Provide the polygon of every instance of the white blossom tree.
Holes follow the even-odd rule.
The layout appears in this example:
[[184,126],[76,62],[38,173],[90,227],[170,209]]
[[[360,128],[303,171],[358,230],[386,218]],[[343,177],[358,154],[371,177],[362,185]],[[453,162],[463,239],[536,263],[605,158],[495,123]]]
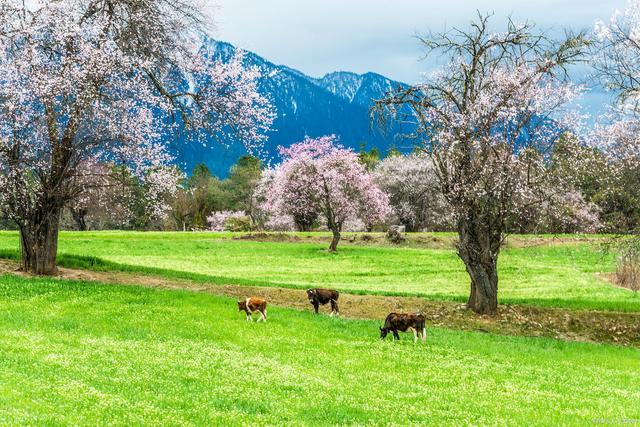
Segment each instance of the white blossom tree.
[[440,189],[434,166],[430,157],[424,154],[412,154],[407,156],[400,155],[388,156],[377,165],[374,172],[374,180],[381,189],[388,194],[392,208],[400,223],[404,225],[407,231],[420,231],[426,228],[435,229],[443,229],[448,227],[451,223],[450,211]]
[[630,0],[627,10],[615,12],[608,23],[598,21],[595,28],[594,66],[603,86],[617,95],[617,101],[613,108],[603,116],[591,135],[593,145],[608,155],[611,160],[622,164],[618,169],[640,167],[640,139],[638,135],[640,126],[640,0]]
[[194,132],[210,132],[221,137],[232,134],[248,144],[260,143],[273,118],[268,102],[256,92],[259,70],[243,67],[242,53],[227,63],[214,62],[199,46],[208,28],[208,20],[194,0],[40,0],[27,5],[21,0],[3,0],[0,5],[0,205],[20,230],[23,270],[38,274],[56,273],[57,236],[61,209],[86,192],[86,182],[97,182],[81,165],[87,161],[119,165],[146,182],[153,195],[175,186],[175,176],[164,167],[171,161],[160,141],[182,127]]
[[[592,134],[592,144],[604,152],[611,171],[610,177],[612,181],[610,187],[612,193],[626,185],[633,185],[640,180],[640,24],[640,0],[630,0],[626,9],[615,13],[608,22],[597,22],[595,27],[594,66],[603,86],[617,95],[617,101],[612,109]],[[638,287],[639,277],[635,272],[640,271],[640,229],[631,229],[634,239],[624,239],[618,246],[622,253],[618,273],[621,283],[627,282],[626,286]],[[637,203],[624,208],[630,211],[637,211]],[[631,200],[638,201],[632,192]]]
[[593,46],[594,58],[593,64],[602,85],[606,88],[616,93],[621,104],[626,104],[625,108],[637,108],[640,97],[640,0],[630,0],[627,9],[615,13],[608,22],[598,21],[595,26],[595,42]]
[[505,32],[495,33],[489,29],[490,17],[480,15],[468,31],[456,30],[430,36],[421,40],[429,53],[438,52],[449,58],[448,64],[421,84],[400,90],[377,102],[376,110],[381,118],[394,117],[407,111],[417,124],[416,138],[433,161],[440,187],[454,214],[459,241],[456,247],[471,279],[471,290],[467,306],[479,314],[496,313],[498,300],[498,281],[497,262],[508,219],[525,206],[540,201],[539,188],[545,185],[545,159],[554,143],[566,129],[573,125],[572,121],[563,122],[563,107],[578,94],[579,88],[567,82],[565,67],[581,58],[586,44],[583,35],[568,36],[562,42],[554,42],[535,30],[532,25],[508,22]]

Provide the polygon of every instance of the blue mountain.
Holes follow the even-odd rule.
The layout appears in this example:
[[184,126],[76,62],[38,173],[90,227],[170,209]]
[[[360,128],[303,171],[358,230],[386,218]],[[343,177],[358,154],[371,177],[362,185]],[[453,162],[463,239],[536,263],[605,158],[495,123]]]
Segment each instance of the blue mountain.
[[[373,99],[380,98],[389,91],[405,85],[375,73],[357,74],[349,72],[333,72],[321,78],[314,78],[283,65],[277,65],[251,52],[247,52],[245,57],[246,65],[258,66],[263,76],[259,85],[259,91],[270,100],[275,108],[277,117],[260,156],[268,163],[278,163],[277,146],[287,146],[302,140],[305,136],[316,137],[329,134],[337,134],[342,145],[358,150],[363,146],[367,149],[375,147],[383,153],[395,146],[400,129],[390,129],[383,133],[377,127],[372,125],[369,112]],[[167,142],[179,166],[189,173],[197,163],[205,163],[217,176],[226,176],[229,169],[246,151],[241,143],[233,141],[223,144],[212,138],[201,143],[182,144],[180,140]],[[207,39],[204,47],[208,55],[216,59],[227,60],[236,52],[236,47],[228,43]]]

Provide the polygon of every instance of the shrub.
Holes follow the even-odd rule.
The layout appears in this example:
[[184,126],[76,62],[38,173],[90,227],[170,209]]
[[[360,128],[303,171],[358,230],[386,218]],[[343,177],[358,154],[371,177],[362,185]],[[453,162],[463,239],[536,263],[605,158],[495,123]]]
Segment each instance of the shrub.
[[219,211],[217,212],[212,212],[210,216],[206,218],[211,231],[219,232],[228,231],[251,231],[251,220],[243,211]]
[[406,230],[405,229],[404,226],[391,225],[389,228],[386,236],[389,241],[393,244],[400,244],[404,242],[406,240],[402,233]]
[[252,225],[251,218],[247,216],[240,216],[236,217],[232,216],[225,221],[224,226],[225,231],[238,232],[247,232],[252,230]]
[[640,291],[640,254],[633,252],[629,252],[624,254],[619,258],[618,267],[616,275],[616,278],[618,285],[630,289],[635,292]]

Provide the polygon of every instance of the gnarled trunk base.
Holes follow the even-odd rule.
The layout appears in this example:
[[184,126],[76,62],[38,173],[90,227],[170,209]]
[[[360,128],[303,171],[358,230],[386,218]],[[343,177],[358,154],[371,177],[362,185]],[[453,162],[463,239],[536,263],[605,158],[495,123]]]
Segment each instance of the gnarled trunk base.
[[495,314],[497,310],[497,297],[498,281],[496,269],[490,267],[488,272],[481,266],[472,266],[468,265],[467,270],[472,278],[470,294],[467,304],[468,308],[479,314],[486,315]]
[[498,301],[497,297],[498,291],[498,284],[497,261],[502,239],[501,230],[489,230],[472,221],[461,221],[458,225],[459,240],[458,245],[458,254],[464,263],[471,280],[471,287],[467,307],[478,314],[485,315],[491,315],[497,312]]
[[41,218],[41,220],[34,220],[26,227],[20,228],[21,246],[21,256],[22,254],[21,266],[22,270],[37,275],[55,275],[58,271],[56,265],[57,248],[59,227],[59,210],[54,210],[48,212],[43,215],[37,215],[36,218]]

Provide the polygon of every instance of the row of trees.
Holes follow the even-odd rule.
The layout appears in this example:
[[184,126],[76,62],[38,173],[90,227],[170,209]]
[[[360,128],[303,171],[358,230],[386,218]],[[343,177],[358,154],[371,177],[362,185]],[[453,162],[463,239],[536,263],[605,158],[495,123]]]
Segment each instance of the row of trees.
[[212,175],[208,168],[203,164],[196,166],[190,177],[184,180],[170,199],[170,227],[180,230],[201,230],[209,227],[208,217],[214,212],[223,211],[241,211],[250,218],[250,223],[260,224],[255,198],[255,192],[262,175],[262,163],[258,158],[250,156],[242,156],[231,169],[227,179],[222,180]]
[[[324,216],[309,203],[305,208],[314,214],[287,215],[286,209],[271,209],[264,205],[267,193],[271,191],[269,187],[277,171],[267,168],[258,158],[246,155],[240,158],[224,180],[214,176],[204,164],[197,165],[188,178],[178,179],[175,190],[156,195],[163,200],[150,202],[153,198],[144,182],[135,178],[124,169],[115,167],[108,174],[103,170],[99,176],[104,180],[109,177],[109,184],[96,186],[70,205],[62,220],[62,227],[79,230],[96,229],[233,230],[309,231],[327,226]],[[563,233],[586,232],[628,233],[636,229],[640,220],[640,209],[637,202],[640,189],[640,176],[635,169],[606,158],[602,151],[582,145],[576,138],[565,137],[555,144],[547,166],[560,181],[572,176],[574,186],[551,192],[543,201],[525,208],[507,224],[507,232],[524,233]],[[450,231],[455,227],[451,211],[439,188],[433,163],[426,153],[415,152],[406,155],[391,149],[383,159],[376,149],[358,152],[358,161],[365,169],[360,173],[369,173],[374,184],[387,195],[390,211],[378,224],[366,223],[357,215],[347,218],[342,229],[349,231],[365,231],[377,226],[380,230],[390,224],[403,225],[407,231]],[[331,146],[338,148],[334,137],[323,138]],[[226,226],[226,218],[236,218]]]

